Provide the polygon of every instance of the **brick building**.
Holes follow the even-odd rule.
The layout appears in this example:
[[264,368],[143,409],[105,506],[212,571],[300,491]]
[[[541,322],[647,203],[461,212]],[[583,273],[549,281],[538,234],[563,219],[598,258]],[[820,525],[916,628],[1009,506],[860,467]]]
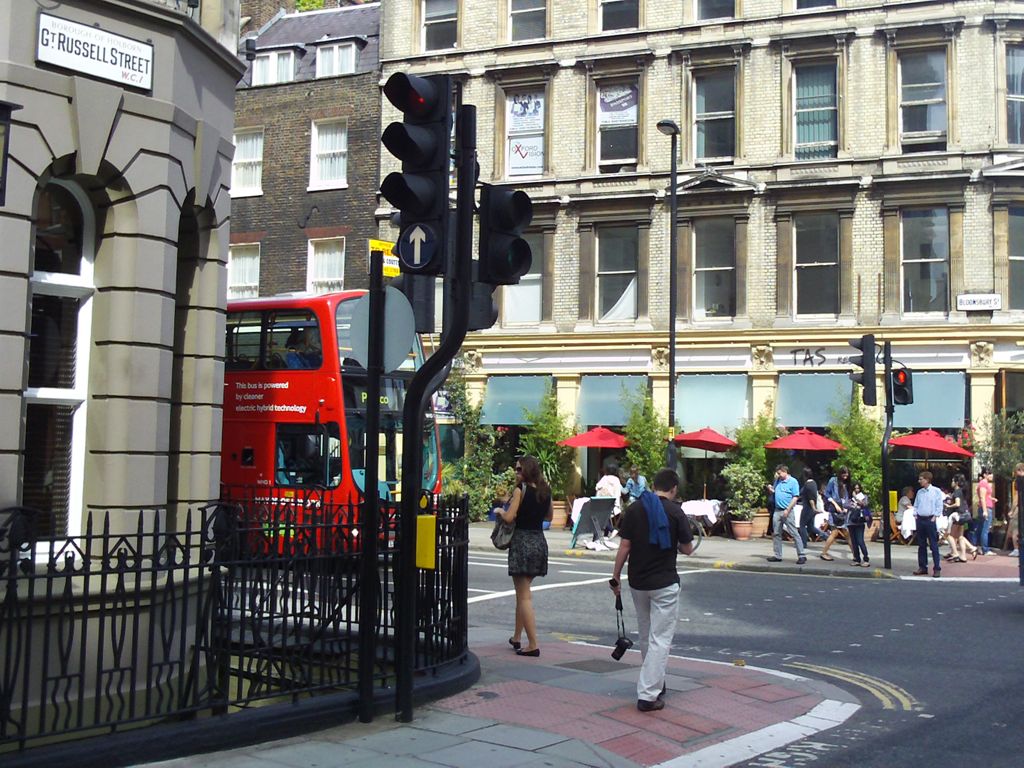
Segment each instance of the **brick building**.
[[337,290],[343,287],[364,287],[367,268],[367,238],[377,237],[374,210],[378,179],[380,95],[378,84],[378,4],[366,4],[299,13],[262,0],[242,3],[244,45],[252,61],[238,88],[235,115],[235,154],[232,178],[232,231],[229,266],[228,298],[275,294],[280,292]]
[[[897,410],[898,427],[935,427],[953,434],[970,421],[979,427],[997,408],[1024,408],[1024,353],[1020,345],[1024,288],[1024,19],[1000,2],[884,3],[874,0],[497,0],[384,0],[381,12],[382,80],[395,71],[454,73],[462,84],[464,102],[477,104],[481,181],[525,188],[534,199],[534,273],[507,290],[499,325],[466,341],[466,356],[488,420],[513,425],[549,383],[581,427],[621,424],[620,388],[651,392],[663,414],[668,405],[669,205],[670,139],[655,128],[664,119],[679,125],[676,420],[681,429],[728,428],[768,408],[785,427],[824,427],[831,408],[851,398],[847,339],[869,331],[894,344],[894,355],[915,370],[916,403]],[[385,206],[377,212],[385,238],[390,234]],[[383,153],[381,176],[394,169],[394,159]],[[395,118],[385,103],[384,122]]]

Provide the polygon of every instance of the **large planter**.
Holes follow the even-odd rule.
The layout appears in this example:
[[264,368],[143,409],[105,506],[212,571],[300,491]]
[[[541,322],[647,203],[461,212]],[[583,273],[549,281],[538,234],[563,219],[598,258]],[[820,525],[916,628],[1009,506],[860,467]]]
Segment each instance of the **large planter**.
[[753,520],[731,519],[731,528],[734,539],[741,541],[751,540],[753,528]]
[[770,522],[770,515],[766,509],[759,509],[752,521],[753,525],[752,532],[752,536],[756,538],[766,537]]
[[565,500],[552,500],[553,515],[550,530],[561,530],[567,526],[569,503]]

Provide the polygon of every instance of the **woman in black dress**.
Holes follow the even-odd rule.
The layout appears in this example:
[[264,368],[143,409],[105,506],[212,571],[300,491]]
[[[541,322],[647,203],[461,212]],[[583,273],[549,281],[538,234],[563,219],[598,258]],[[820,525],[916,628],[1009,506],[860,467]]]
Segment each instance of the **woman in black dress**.
[[[508,552],[508,573],[512,577],[516,593],[515,631],[509,642],[519,656],[539,657],[540,651],[537,643],[535,617],[532,601],[531,585],[534,577],[547,575],[548,561],[548,549],[543,530],[543,522],[552,520],[552,504],[550,487],[544,479],[537,458],[525,456],[516,461],[517,485],[513,492],[507,511],[499,511],[506,523],[514,523],[515,528]],[[527,638],[527,648],[521,647],[521,638],[524,630]]]

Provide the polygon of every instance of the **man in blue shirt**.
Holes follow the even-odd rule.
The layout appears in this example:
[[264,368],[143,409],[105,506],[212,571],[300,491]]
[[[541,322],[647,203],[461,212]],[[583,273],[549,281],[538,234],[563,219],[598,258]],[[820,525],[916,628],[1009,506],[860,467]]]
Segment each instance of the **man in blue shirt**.
[[781,562],[783,553],[782,542],[783,527],[789,533],[794,542],[798,554],[797,565],[806,563],[804,544],[798,530],[792,510],[798,500],[800,492],[799,484],[796,479],[790,476],[786,465],[780,465],[776,467],[775,478],[775,484],[766,486],[774,499],[773,536],[773,556],[766,558],[770,562]]
[[640,496],[644,491],[648,490],[646,478],[639,472],[639,468],[635,465],[631,465],[629,473],[629,477],[626,482],[624,488],[624,492],[628,497],[628,504],[631,504],[638,500]]
[[928,471],[921,471],[918,480],[921,487],[914,499],[914,512],[918,545],[918,570],[914,571],[914,575],[928,575],[928,549],[931,549],[933,564],[932,577],[940,578],[941,566],[938,538],[937,519],[943,510],[944,495],[940,489],[931,484],[933,475]]

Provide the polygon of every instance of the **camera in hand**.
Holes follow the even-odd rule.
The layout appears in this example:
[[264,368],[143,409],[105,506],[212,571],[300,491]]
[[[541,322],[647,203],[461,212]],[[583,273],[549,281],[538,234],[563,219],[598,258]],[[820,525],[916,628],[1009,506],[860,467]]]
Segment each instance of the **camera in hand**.
[[621,635],[616,641],[611,655],[614,660],[621,660],[625,652],[633,646],[633,641],[629,638]]

